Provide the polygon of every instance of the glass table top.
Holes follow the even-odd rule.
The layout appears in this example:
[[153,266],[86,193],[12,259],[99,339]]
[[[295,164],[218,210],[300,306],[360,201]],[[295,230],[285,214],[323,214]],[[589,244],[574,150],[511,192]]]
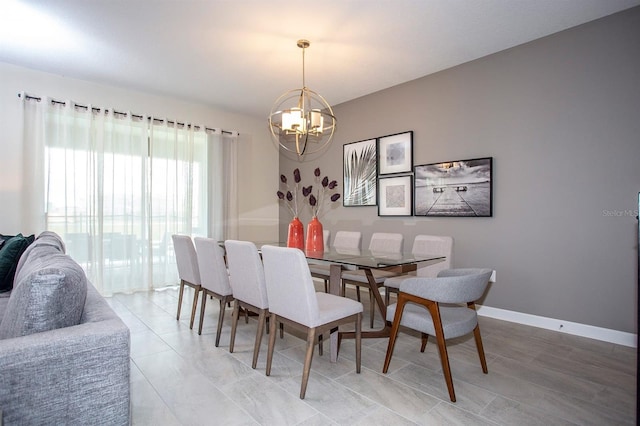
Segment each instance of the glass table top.
[[[395,253],[377,252],[368,250],[350,249],[343,249],[334,247],[329,250],[319,251],[309,251],[303,250],[307,259],[332,263],[337,263],[354,266],[362,268],[382,268],[412,264],[440,260],[444,260],[446,256],[438,255],[423,255],[417,256],[412,253]],[[281,247],[286,247],[286,243],[276,242],[255,243],[259,250],[264,245],[273,245]]]

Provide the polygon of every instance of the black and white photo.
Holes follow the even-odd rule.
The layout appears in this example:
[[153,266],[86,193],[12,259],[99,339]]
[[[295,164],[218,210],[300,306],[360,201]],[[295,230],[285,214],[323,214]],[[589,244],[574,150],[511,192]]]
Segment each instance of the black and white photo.
[[379,174],[382,175],[411,172],[413,165],[413,157],[412,153],[413,143],[413,130],[407,132],[385,136],[379,138],[378,149],[378,154]]
[[377,143],[376,139],[361,141],[343,145],[343,160],[344,188],[343,204],[345,207],[356,206],[375,206],[377,202],[377,189],[376,185],[377,173],[377,153],[376,149]]
[[378,180],[379,193],[378,216],[412,216],[412,175],[406,176],[382,177]]
[[492,157],[454,161],[415,166],[414,179],[415,184],[414,197],[414,216],[448,216],[471,217],[492,217]]

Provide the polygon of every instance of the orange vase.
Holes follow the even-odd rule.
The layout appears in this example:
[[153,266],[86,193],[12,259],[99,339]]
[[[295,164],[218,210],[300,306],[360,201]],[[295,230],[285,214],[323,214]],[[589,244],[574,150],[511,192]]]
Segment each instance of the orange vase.
[[288,232],[287,247],[294,247],[303,250],[304,248],[304,228],[302,222],[297,218],[299,217],[294,217],[290,223],[288,228]]
[[321,223],[315,215],[307,226],[306,251],[311,251],[320,252],[324,250],[323,228]]

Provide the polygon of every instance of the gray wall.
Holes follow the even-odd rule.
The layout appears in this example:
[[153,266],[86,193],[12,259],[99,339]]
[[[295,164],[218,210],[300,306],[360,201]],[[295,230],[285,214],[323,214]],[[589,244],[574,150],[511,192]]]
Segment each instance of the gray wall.
[[[334,107],[340,124],[334,142],[325,154],[302,163],[280,156],[280,172],[290,176],[293,169],[300,166],[305,184],[311,183],[315,166],[342,185],[342,154],[343,144],[410,130],[414,130],[414,164],[494,156],[494,216],[490,218],[378,218],[376,207],[344,207],[338,203],[320,219],[328,230],[361,229],[365,247],[373,231],[403,232],[408,250],[416,233],[451,235],[455,239],[454,266],[486,266],[498,270],[498,282],[490,288],[483,305],[628,332],[636,332],[637,264],[636,211],[640,179],[640,7],[639,7]],[[280,208],[280,237],[286,239],[287,211]],[[301,218],[306,223],[309,219],[307,211]]]

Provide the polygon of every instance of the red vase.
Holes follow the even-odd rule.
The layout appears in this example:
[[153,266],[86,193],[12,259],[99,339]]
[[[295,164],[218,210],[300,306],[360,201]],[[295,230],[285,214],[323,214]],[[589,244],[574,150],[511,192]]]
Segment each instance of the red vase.
[[303,250],[304,248],[304,228],[302,222],[297,218],[299,217],[294,217],[290,223],[288,228],[288,232],[287,247],[294,247]]
[[311,251],[320,252],[324,250],[324,245],[323,228],[321,222],[314,216],[307,226],[306,251]]

